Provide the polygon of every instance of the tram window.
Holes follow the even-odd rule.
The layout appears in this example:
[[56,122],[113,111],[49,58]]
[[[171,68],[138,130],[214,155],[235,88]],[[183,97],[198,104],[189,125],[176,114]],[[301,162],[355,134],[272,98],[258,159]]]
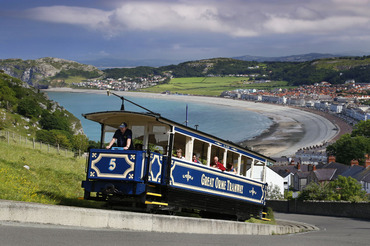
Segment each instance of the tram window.
[[145,131],[145,126],[143,126],[133,125],[131,128],[133,136],[133,141],[135,149],[140,150],[144,149],[143,148],[143,142]]
[[233,167],[236,171],[238,168],[238,162],[239,154],[238,154],[234,152],[228,151],[227,155],[226,166],[224,167],[228,168],[231,163]]
[[242,156],[241,160],[240,175],[245,176],[246,176],[246,173],[249,168],[248,167],[248,163],[250,163],[251,159],[248,158],[244,156]]
[[183,156],[185,153],[186,140],[186,136],[178,133],[175,133],[174,140],[173,155],[176,155],[176,151],[177,149],[181,149],[182,151]]
[[212,163],[214,156],[217,156],[219,160],[219,162],[223,164],[226,168],[224,161],[223,160],[224,153],[225,151],[224,149],[213,145],[211,149],[211,161],[210,159],[211,163]]
[[207,163],[207,157],[208,143],[201,141],[197,139],[195,139],[194,142],[193,151],[193,155],[195,154],[198,158],[198,159],[202,164],[206,165]]
[[148,134],[148,140],[149,148],[151,151],[155,151],[160,153],[162,154],[166,154],[166,152],[168,144],[168,137],[167,130],[165,126],[153,126],[151,130],[152,130],[150,134]]
[[161,133],[163,134],[167,132],[165,131],[167,131],[165,126],[153,126],[153,133]]

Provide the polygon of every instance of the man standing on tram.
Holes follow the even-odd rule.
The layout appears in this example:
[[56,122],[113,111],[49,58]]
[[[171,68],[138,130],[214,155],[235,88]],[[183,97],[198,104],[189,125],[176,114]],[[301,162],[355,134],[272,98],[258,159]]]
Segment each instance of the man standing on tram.
[[123,147],[124,150],[132,150],[134,149],[133,145],[132,136],[132,131],[127,127],[127,123],[123,122],[115,132],[115,133],[112,139],[108,145],[107,144],[106,149],[110,149],[115,142],[117,141],[117,146],[119,147]]

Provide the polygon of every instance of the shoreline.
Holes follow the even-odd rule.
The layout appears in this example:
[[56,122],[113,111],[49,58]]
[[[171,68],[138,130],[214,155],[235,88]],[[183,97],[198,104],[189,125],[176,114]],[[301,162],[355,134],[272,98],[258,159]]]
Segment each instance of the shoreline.
[[[139,92],[132,92],[114,91],[115,93],[126,96],[161,98],[180,100],[233,107],[238,107],[245,110],[246,112],[251,111],[264,115],[272,120],[273,124],[261,134],[253,138],[238,142],[239,145],[250,148],[252,150],[271,157],[292,156],[298,149],[315,145],[319,145],[337,138],[341,135],[352,130],[350,126],[338,117],[320,111],[304,109],[289,106],[247,101],[216,97],[203,96],[183,95],[163,94]],[[41,90],[44,92],[89,93],[94,94],[107,94],[106,90],[81,89],[63,88],[52,88]]]

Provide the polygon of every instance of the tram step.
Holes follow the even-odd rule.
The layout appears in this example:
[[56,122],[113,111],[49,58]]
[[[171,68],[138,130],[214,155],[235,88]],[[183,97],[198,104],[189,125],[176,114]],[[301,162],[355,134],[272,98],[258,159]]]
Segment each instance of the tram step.
[[270,221],[272,220],[264,217],[268,214],[266,212],[262,212],[262,220],[266,221]]
[[162,194],[161,194],[150,192],[145,193],[150,196],[162,197]]
[[145,201],[145,204],[154,205],[159,205],[168,206],[168,203],[161,202],[151,201]]

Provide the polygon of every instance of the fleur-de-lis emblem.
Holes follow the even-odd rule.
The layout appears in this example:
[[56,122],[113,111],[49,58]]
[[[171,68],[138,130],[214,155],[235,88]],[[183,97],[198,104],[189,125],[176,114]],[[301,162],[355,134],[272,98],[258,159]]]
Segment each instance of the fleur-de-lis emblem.
[[248,192],[252,194],[252,196],[258,193],[254,190],[254,187],[252,187],[252,190],[248,190],[250,191]]
[[90,172],[90,177],[95,177],[95,172],[93,171]]
[[187,179],[187,182],[189,182],[189,180],[193,180],[193,177],[191,176],[189,171],[186,173],[188,174],[182,175],[182,177]]

